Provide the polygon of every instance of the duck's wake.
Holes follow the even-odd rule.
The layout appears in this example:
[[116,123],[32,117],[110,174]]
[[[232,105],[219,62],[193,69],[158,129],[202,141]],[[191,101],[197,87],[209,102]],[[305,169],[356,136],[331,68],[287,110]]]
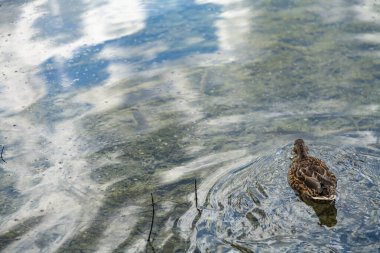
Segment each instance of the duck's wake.
[[324,144],[312,146],[312,154],[323,159],[334,172],[339,179],[338,190],[339,194],[335,205],[325,204],[305,203],[300,200],[287,183],[287,173],[289,166],[292,146],[288,145],[271,155],[258,159],[251,165],[235,171],[215,184],[211,189],[201,216],[195,226],[189,251],[199,251],[203,252],[219,250],[224,251],[238,250],[244,252],[249,252],[258,250],[282,252],[304,252],[305,248],[311,251],[328,252],[332,250],[363,251],[370,252],[375,249],[379,234],[377,223],[380,192],[379,187],[379,177],[374,173],[376,168],[380,163],[378,159],[358,154],[351,150],[345,150],[329,145]]

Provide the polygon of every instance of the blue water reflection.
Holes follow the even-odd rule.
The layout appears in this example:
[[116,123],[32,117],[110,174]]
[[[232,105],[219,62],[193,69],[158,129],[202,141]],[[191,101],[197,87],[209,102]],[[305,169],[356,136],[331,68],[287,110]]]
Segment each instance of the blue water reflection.
[[[146,70],[166,61],[178,60],[196,54],[210,53],[218,51],[218,39],[216,32],[215,23],[218,19],[220,14],[220,7],[212,4],[198,4],[193,1],[181,1],[174,4],[168,4],[169,8],[165,8],[165,3],[159,2],[150,2],[144,7],[147,11],[144,29],[129,35],[113,38],[88,46],[83,46],[75,50],[73,57],[66,59],[57,59],[55,55],[48,59],[42,64],[40,73],[47,82],[49,94],[70,91],[81,88],[100,85],[110,77],[107,67],[115,63],[127,63],[135,66],[135,71]],[[54,44],[67,43],[81,37],[81,23],[79,18],[86,10],[82,4],[74,6],[71,2],[58,1],[59,8],[63,10],[60,16],[48,15],[40,18],[34,25],[39,31],[38,38],[46,38],[50,36]],[[153,57],[146,59],[142,52],[123,57],[118,55],[105,59],[99,56],[106,47],[116,47],[121,51],[133,51],[135,46],[142,47],[147,44],[149,48],[164,44],[167,49],[156,53]],[[92,29],[96,30],[98,26],[94,23]],[[123,27],[124,23],[118,23],[117,26]],[[70,83],[70,85],[63,84],[63,80]],[[173,24],[178,28],[173,30]],[[123,13],[124,9],[119,11]],[[192,41],[193,37],[197,39]]]

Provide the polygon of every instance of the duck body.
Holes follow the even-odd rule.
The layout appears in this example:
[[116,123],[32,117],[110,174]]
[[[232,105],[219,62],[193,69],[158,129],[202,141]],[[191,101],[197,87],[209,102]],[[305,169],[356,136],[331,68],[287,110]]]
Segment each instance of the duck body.
[[303,140],[301,139],[297,139],[294,144],[293,151],[295,155],[290,166],[288,173],[288,184],[297,192],[298,192],[301,198],[306,201],[321,202],[326,202],[336,200],[336,193],[337,181],[336,177],[322,160],[308,155],[308,149]]

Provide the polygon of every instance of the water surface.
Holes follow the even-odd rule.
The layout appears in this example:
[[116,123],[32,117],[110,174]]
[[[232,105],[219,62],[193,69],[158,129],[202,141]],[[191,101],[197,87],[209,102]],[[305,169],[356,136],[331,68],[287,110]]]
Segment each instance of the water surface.
[[[4,146],[3,161],[0,166],[0,250],[6,252],[192,252],[221,249],[227,252],[274,251],[279,249],[292,252],[356,251],[362,247],[369,252],[377,252],[379,241],[379,186],[380,90],[379,59],[380,6],[376,1],[306,1],[186,0],[145,1],[87,0],[74,1],[52,0],[4,1],[0,2],[0,144]],[[303,138],[330,164],[337,175],[341,198],[321,221],[312,207],[300,201],[287,185],[285,176],[291,144],[297,138]],[[146,244],[151,224],[151,192],[154,196],[156,212],[151,245]],[[317,233],[325,234],[330,241],[323,245],[309,239]],[[198,182],[197,194],[201,216],[195,208],[194,179]],[[306,236],[298,234],[308,223]],[[245,199],[245,207],[236,203]],[[336,213],[336,222],[330,219]]]

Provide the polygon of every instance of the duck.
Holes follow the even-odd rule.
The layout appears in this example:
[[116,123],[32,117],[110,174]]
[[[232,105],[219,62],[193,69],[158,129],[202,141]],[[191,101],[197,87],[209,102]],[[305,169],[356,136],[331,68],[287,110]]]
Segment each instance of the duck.
[[309,150],[303,139],[295,139],[293,150],[294,156],[288,172],[288,182],[292,189],[298,193],[302,200],[320,203],[335,201],[336,197],[337,178],[328,167],[325,162],[318,158],[309,155]]

